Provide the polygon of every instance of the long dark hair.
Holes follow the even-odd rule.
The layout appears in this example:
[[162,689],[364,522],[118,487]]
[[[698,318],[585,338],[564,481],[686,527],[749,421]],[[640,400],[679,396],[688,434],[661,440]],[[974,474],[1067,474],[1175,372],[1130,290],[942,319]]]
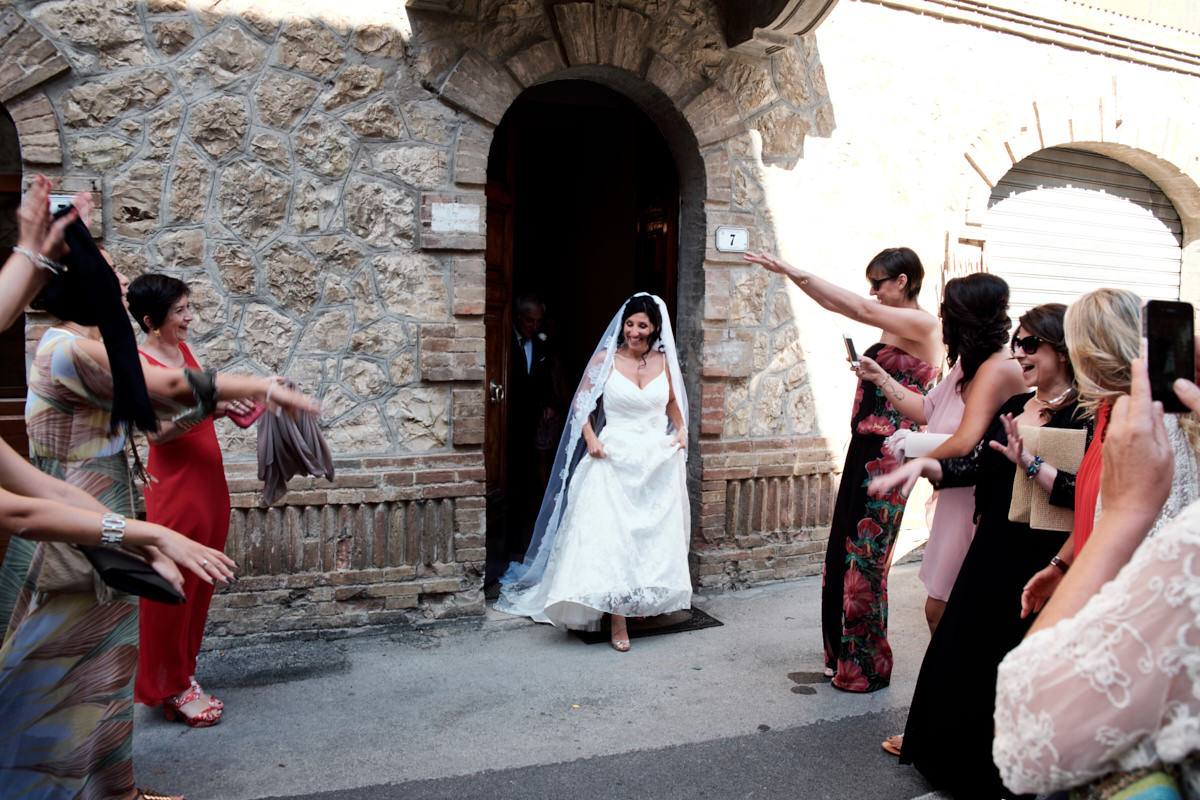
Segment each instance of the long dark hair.
[[960,393],[965,390],[984,361],[1009,343],[1008,336],[1010,325],[1008,316],[1009,286],[1001,277],[987,273],[974,273],[947,281],[941,309],[943,340],[948,349],[948,363],[952,366],[961,359],[963,375],[957,386]]
[[646,313],[655,329],[647,338],[647,353],[658,342],[662,328],[662,319],[657,304],[650,295],[638,295],[631,298],[626,304],[621,317],[621,326],[619,331],[617,344],[618,348],[626,345],[623,331],[625,322],[633,315],[637,313]]

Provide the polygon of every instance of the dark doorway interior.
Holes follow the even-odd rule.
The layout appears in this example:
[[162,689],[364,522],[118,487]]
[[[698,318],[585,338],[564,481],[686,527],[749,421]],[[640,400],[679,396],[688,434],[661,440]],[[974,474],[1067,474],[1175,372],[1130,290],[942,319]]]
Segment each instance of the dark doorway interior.
[[[489,384],[507,386],[514,357],[521,354],[512,333],[512,300],[522,294],[535,294],[545,303],[544,333],[561,366],[562,382],[572,393],[595,344],[622,301],[638,290],[659,294],[675,315],[680,180],[665,138],[645,113],[626,97],[597,83],[570,79],[530,88],[514,103],[495,134],[489,160],[489,198],[505,198],[489,214]],[[521,559],[543,490],[535,463],[540,455],[526,453],[527,445],[505,434],[518,430],[510,424],[519,410],[499,400],[493,387],[491,403],[505,405],[489,416],[487,456],[489,481],[488,580],[496,579],[508,561]],[[493,228],[501,205],[510,216],[509,236],[502,255],[494,245],[506,236]]]
[[[23,318],[0,333],[0,437],[23,456],[29,451],[24,418],[24,409],[26,389],[25,340]],[[16,127],[6,110],[0,107],[0,253],[7,254],[17,242],[16,213],[21,197],[21,171],[20,148]],[[0,561],[7,547],[8,536],[0,536]]]

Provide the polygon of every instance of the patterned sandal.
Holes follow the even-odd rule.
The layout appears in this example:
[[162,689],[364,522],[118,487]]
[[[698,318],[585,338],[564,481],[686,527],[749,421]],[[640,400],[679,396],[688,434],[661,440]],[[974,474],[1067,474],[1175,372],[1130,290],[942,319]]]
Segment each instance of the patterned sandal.
[[208,727],[219,723],[223,711],[211,705],[200,712],[189,716],[182,711],[182,707],[194,701],[203,699],[203,696],[196,685],[191,685],[183,696],[175,695],[163,698],[163,704],[166,717],[168,721],[183,720],[188,727],[197,728]]
[[133,800],[187,800],[183,795],[171,795],[145,789],[137,789]]
[[[218,710],[223,710],[224,706],[223,702],[212,695],[208,694],[210,707],[214,708]],[[190,680],[190,685],[194,688],[202,693],[205,691],[193,676]]]

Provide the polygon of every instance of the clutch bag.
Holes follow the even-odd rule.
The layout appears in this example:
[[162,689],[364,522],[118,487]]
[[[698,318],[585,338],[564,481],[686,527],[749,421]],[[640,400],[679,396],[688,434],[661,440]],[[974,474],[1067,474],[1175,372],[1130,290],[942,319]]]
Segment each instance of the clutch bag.
[[124,550],[101,546],[79,547],[105,584],[119,591],[160,602],[177,605],[186,602],[186,597],[160,575],[148,562]]
[[[1049,492],[1027,476],[1025,471],[1019,468],[1014,473],[1012,497],[1008,516],[1010,521],[1029,524],[1033,529],[1064,532],[1072,530],[1074,523],[1074,509],[1050,505]],[[1061,471],[1076,474],[1086,449],[1087,431],[1080,428],[1055,428],[1021,425],[1019,430],[1026,449],[1033,455],[1042,457],[1043,461]]]
[[239,414],[227,411],[226,416],[237,425],[242,428],[249,428],[259,418],[266,408],[265,404],[255,402],[254,406],[247,412],[243,414]]

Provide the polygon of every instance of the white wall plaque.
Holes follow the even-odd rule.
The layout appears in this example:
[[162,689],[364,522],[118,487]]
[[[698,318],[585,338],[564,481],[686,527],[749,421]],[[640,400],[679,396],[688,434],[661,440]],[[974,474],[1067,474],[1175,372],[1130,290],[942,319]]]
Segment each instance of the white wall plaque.
[[477,205],[471,205],[455,203],[433,203],[431,210],[431,230],[440,233],[479,233],[481,229],[481,207]]
[[748,233],[745,228],[737,227],[723,226],[716,229],[715,242],[716,249],[721,252],[745,252],[748,248]]

